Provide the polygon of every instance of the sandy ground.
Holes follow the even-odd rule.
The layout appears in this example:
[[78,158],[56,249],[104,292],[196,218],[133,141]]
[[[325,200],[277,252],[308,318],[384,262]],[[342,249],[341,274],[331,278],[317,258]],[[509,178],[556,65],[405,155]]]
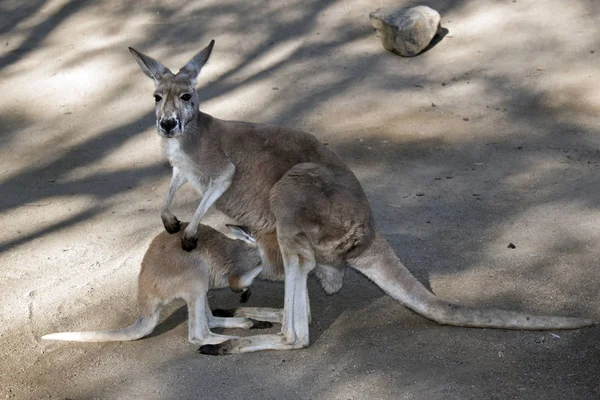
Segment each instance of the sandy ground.
[[[600,7],[595,1],[429,1],[441,14],[449,34],[426,54],[406,60],[383,50],[366,17],[374,8],[394,1],[277,0],[254,2],[236,0],[119,2],[7,0],[0,2],[0,296],[0,397],[26,399],[424,399],[600,399],[600,328],[555,332],[524,332],[441,327],[404,309],[361,275],[349,273],[341,293],[329,297],[310,281],[313,316],[309,349],[220,357],[199,356],[187,341],[186,311],[179,302],[165,309],[163,322],[151,337],[131,343],[79,344],[40,341],[42,334],[63,330],[111,328],[129,324],[136,318],[135,295],[138,263],[150,239],[162,229],[158,211],[171,173],[159,150],[152,112],[152,86],[126,50],[128,45],[159,58],[175,70],[215,37],[216,48],[200,79],[201,109],[217,117],[283,124],[312,132],[340,153],[362,181],[383,232],[410,270],[439,296],[463,304],[493,306],[600,319],[600,245],[600,153],[599,120]],[[258,283],[249,305],[282,306],[282,284]],[[177,201],[176,215],[188,220],[198,199],[187,187]],[[227,307],[236,306],[237,296],[226,290],[213,292],[212,303]]]

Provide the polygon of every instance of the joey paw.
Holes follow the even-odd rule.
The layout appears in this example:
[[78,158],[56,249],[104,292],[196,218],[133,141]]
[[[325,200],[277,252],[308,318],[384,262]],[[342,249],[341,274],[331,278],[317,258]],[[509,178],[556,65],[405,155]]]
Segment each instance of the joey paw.
[[251,290],[250,288],[246,288],[242,293],[240,296],[240,303],[247,303],[251,295]]
[[188,252],[190,252],[196,248],[197,246],[198,239],[195,237],[189,237],[184,235],[182,238],[182,249]]

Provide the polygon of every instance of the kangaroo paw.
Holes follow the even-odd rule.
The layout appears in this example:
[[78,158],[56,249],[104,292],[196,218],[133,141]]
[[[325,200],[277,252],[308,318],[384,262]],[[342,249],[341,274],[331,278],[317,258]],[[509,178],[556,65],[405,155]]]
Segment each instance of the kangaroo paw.
[[182,249],[188,252],[190,252],[196,248],[198,239],[195,237],[191,237],[183,236],[182,239]]
[[170,220],[163,220],[163,224],[166,230],[169,234],[173,234],[179,232],[181,227],[181,222],[175,217],[174,217]]

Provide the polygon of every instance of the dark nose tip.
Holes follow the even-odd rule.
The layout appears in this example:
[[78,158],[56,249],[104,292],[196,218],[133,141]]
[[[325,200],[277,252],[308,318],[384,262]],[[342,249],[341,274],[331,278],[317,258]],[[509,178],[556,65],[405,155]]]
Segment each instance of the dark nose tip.
[[175,119],[171,118],[167,119],[162,119],[160,122],[160,126],[164,131],[169,132],[174,128],[177,126],[177,122]]

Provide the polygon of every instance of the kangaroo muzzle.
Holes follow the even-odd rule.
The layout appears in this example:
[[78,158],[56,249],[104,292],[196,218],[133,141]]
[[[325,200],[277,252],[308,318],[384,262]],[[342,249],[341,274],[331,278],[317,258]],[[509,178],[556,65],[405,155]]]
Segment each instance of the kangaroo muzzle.
[[175,133],[179,130],[180,126],[179,121],[175,118],[164,118],[162,119],[161,119],[158,125],[159,125],[159,131],[165,136],[169,137],[174,136]]

